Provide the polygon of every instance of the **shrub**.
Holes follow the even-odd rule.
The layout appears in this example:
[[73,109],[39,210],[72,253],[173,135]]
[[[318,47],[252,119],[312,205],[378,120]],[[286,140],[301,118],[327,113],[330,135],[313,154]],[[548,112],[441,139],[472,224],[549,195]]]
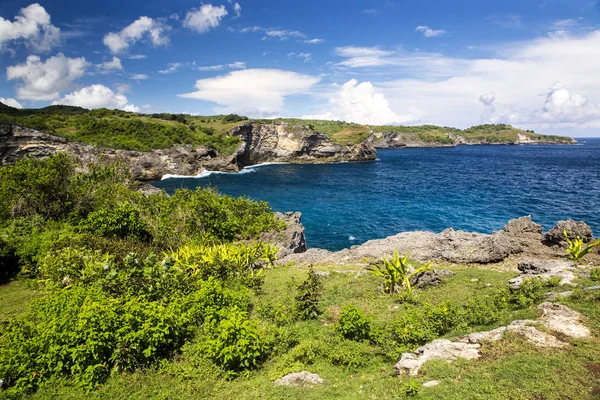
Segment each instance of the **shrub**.
[[100,236],[145,241],[149,239],[150,235],[145,224],[140,218],[139,212],[130,202],[125,202],[113,210],[102,209],[93,212],[88,215],[87,219],[80,224],[80,229]]
[[41,277],[55,284],[67,286],[80,282],[85,283],[95,282],[104,271],[109,269],[110,258],[97,251],[93,251],[83,248],[73,248],[69,247],[58,251],[54,251],[47,254],[41,260],[39,264],[39,269]]
[[365,315],[365,313],[361,310],[352,305],[349,305],[342,308],[339,320],[335,328],[340,335],[347,339],[357,341],[369,340],[371,337],[371,326],[372,318]]
[[441,336],[457,328],[463,324],[463,317],[462,312],[456,304],[451,301],[447,300],[433,307],[427,303],[423,306],[423,312],[426,322],[429,327],[437,336]]
[[230,376],[234,376],[238,373],[244,370],[256,368],[267,355],[267,349],[266,344],[263,340],[255,322],[249,320],[246,312],[233,308],[229,312],[225,318],[219,321],[208,318],[205,328],[208,338],[202,345],[203,352],[209,358],[229,372]]
[[306,340],[301,342],[296,346],[288,353],[288,357],[294,362],[299,362],[306,365],[310,365],[315,363],[318,359],[324,356],[327,352],[327,345],[323,342],[319,340]]
[[600,238],[589,244],[584,248],[583,245],[583,240],[579,237],[573,240],[570,239],[565,228],[563,232],[568,244],[567,251],[566,249],[567,258],[574,261],[579,261],[583,259],[592,249],[600,244]]
[[320,314],[319,303],[322,287],[322,282],[311,266],[308,272],[308,276],[306,280],[297,287],[297,294],[295,298],[295,310],[299,319],[304,320],[316,319]]
[[507,297],[499,293],[491,296],[473,296],[467,299],[467,301],[464,306],[465,318],[466,323],[470,326],[490,325],[501,319],[502,310],[506,308],[506,302],[501,301]]
[[329,360],[333,365],[346,367],[352,370],[355,370],[367,364],[372,357],[368,343],[359,343],[349,340],[344,340],[332,346],[328,352],[329,356]]
[[400,258],[396,249],[391,260],[386,257],[382,257],[382,264],[379,264],[374,267],[369,269],[373,274],[384,278],[384,287],[383,289],[385,293],[392,293],[399,292],[404,289],[408,292],[412,292],[412,287],[410,281],[410,279],[414,276],[430,269],[431,268],[430,264],[418,268],[414,268],[411,272],[411,267],[408,262],[409,252],[404,257]]
[[597,282],[600,281],[600,268],[595,268],[590,271],[590,276],[592,280]]
[[518,290],[512,293],[510,302],[519,308],[523,308],[528,307],[542,300],[545,295],[545,285],[543,280],[538,278],[526,278],[522,283]]

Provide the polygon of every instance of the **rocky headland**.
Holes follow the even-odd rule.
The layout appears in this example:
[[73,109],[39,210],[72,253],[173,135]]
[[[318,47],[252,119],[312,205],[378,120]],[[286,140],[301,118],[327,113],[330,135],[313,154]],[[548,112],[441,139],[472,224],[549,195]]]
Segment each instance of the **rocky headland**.
[[63,152],[73,156],[84,164],[91,162],[122,162],[130,171],[133,179],[140,181],[156,181],[167,175],[195,176],[205,171],[217,171],[236,172],[247,166],[269,162],[320,163],[375,160],[376,153],[372,140],[368,139],[355,144],[344,145],[333,142],[327,135],[314,131],[307,127],[282,123],[274,124],[246,123],[236,127],[229,132],[229,136],[240,137],[240,144],[233,154],[222,155],[207,147],[186,145],[146,152],[114,149],[70,141],[65,138],[49,134],[25,127],[11,124],[0,124],[0,165],[4,165],[24,157],[40,158]]

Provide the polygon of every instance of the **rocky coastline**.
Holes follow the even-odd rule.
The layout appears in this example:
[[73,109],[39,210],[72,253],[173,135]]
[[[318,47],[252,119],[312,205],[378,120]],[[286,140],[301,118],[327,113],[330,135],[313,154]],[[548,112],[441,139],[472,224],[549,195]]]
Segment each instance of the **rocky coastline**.
[[133,179],[141,182],[158,181],[165,175],[196,176],[205,171],[237,172],[248,166],[269,162],[317,163],[368,161],[376,159],[376,151],[370,138],[355,144],[342,145],[334,142],[326,135],[298,125],[251,123],[246,123],[236,127],[230,131],[228,135],[240,138],[240,144],[233,154],[222,155],[211,149],[201,146],[184,145],[171,148],[144,152],[104,148],[82,143],[71,142],[62,137],[52,135],[18,125],[0,124],[0,165],[4,165],[24,157],[40,158],[63,152],[73,156],[82,163],[119,161],[129,169]]

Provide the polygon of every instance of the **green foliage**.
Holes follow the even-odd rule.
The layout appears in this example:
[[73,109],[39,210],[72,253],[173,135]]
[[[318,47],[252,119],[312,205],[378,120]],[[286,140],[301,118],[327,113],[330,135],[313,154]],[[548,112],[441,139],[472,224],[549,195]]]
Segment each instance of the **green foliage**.
[[205,329],[208,339],[201,344],[203,353],[218,365],[228,371],[230,377],[242,371],[258,367],[268,353],[266,344],[261,335],[255,322],[248,319],[246,312],[232,308],[223,319],[219,320],[209,317],[205,325]]
[[110,257],[97,251],[93,251],[83,248],[74,248],[68,247],[57,251],[52,251],[45,255],[39,262],[39,271],[42,278],[54,284],[65,286],[69,286],[76,283],[90,283],[98,280],[98,276],[103,273],[104,269],[109,269]]
[[146,241],[151,238],[145,223],[141,220],[139,211],[129,202],[125,202],[112,210],[102,209],[90,213],[85,220],[81,222],[80,229],[103,237],[127,239]]
[[509,295],[508,291],[503,290],[490,295],[479,295],[468,298],[464,306],[465,312],[465,319],[468,326],[477,326],[492,325],[501,319],[504,310],[506,310],[508,305]]
[[19,160],[13,164],[0,168],[0,217],[11,218],[26,216],[40,215],[46,219],[60,217],[70,212],[73,207],[73,195],[71,187],[71,179],[73,175],[73,162],[66,155],[59,155],[45,160],[27,158]]
[[352,305],[349,305],[342,308],[339,320],[335,328],[338,333],[345,338],[350,340],[359,341],[369,340],[371,337],[371,328],[372,318],[364,314],[364,311]]
[[600,280],[600,268],[593,268],[590,272],[590,278],[594,281],[599,282]]
[[415,396],[417,396],[421,387],[421,385],[417,382],[411,379],[406,383],[403,385],[402,390],[406,396],[410,397]]
[[565,237],[567,241],[568,247],[566,250],[567,258],[574,261],[579,261],[583,259],[592,249],[600,244],[600,238],[589,244],[584,248],[583,245],[583,240],[579,237],[573,240],[570,239],[568,235],[566,230],[563,231]]
[[430,264],[417,268],[412,269],[408,262],[409,252],[404,257],[400,258],[397,250],[394,250],[394,254],[392,259],[385,257],[382,258],[382,264],[377,264],[376,266],[369,269],[373,274],[384,278],[384,287],[383,289],[385,293],[393,293],[405,290],[410,293],[412,290],[410,279],[414,276],[432,268]]
[[297,317],[301,320],[308,320],[317,318],[320,315],[321,311],[319,307],[319,300],[321,296],[322,286],[321,280],[312,267],[308,270],[308,276],[306,280],[297,287],[297,294],[295,298],[295,309]]
[[361,367],[365,366],[373,356],[372,352],[367,342],[360,343],[350,340],[344,340],[331,346],[328,351],[328,358],[332,365],[342,366],[352,370],[356,370]]
[[525,278],[519,288],[519,289],[513,292],[510,300],[512,304],[518,307],[523,308],[530,306],[539,302],[545,297],[546,289],[548,286],[542,279],[536,278]]

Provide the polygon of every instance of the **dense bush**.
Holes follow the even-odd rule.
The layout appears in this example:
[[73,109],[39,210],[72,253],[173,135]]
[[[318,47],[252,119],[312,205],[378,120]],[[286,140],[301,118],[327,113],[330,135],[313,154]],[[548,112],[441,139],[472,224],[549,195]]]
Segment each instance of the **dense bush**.
[[600,268],[595,268],[590,271],[590,276],[592,280],[597,282],[600,281]]
[[335,328],[340,335],[347,339],[358,341],[369,340],[371,337],[371,328],[372,318],[367,316],[362,310],[352,305],[343,307],[338,321]]
[[125,202],[112,210],[102,209],[92,212],[87,216],[86,220],[82,221],[80,225],[81,230],[90,232],[103,237],[112,237],[124,239],[131,239],[141,241],[146,241],[151,238],[145,223],[141,220],[139,211],[129,202]]
[[74,248],[68,247],[58,251],[52,251],[45,255],[39,262],[39,271],[42,278],[59,285],[68,286],[77,283],[91,283],[98,280],[98,276],[109,268],[110,258],[97,251],[91,251],[84,248]]
[[249,320],[246,312],[234,308],[229,310],[226,316],[220,320],[212,318],[208,319],[205,325],[205,329],[208,339],[201,343],[203,351],[207,357],[228,371],[233,375],[244,370],[256,368],[266,356],[268,354],[267,346],[258,329],[256,322]]

